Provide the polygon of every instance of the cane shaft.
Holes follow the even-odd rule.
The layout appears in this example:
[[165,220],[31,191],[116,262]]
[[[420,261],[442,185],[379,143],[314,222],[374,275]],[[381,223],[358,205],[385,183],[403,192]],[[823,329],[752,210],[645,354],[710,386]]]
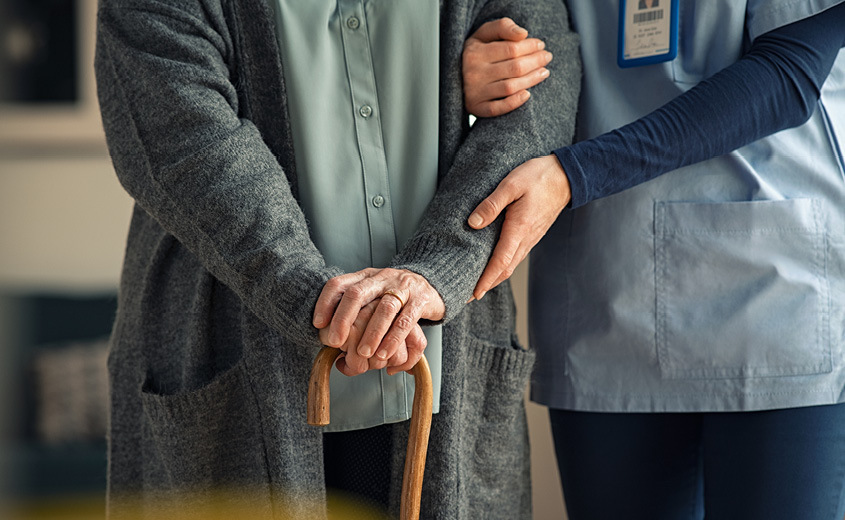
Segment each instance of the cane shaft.
[[[424,355],[412,370],[415,382],[415,390],[403,478],[400,516],[401,520],[418,520],[420,512],[420,504],[424,471],[432,417],[432,380],[429,366]],[[313,365],[309,385],[307,412],[307,420],[310,425],[324,426],[330,423],[330,397],[329,382],[332,365],[340,353],[339,349],[324,347],[318,354]]]

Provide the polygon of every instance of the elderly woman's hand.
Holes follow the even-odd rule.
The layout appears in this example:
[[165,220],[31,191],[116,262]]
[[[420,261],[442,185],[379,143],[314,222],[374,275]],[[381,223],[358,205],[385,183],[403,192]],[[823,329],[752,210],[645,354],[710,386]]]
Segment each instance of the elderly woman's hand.
[[[313,325],[321,330],[321,339],[324,344],[338,348],[346,347],[346,364],[353,372],[364,372],[363,361],[375,357],[374,363],[384,363],[389,366],[388,373],[410,369],[420,358],[423,349],[419,347],[421,331],[418,324],[420,319],[439,321],[445,316],[445,306],[441,297],[423,276],[406,270],[369,268],[358,272],[342,275],[331,279],[324,287],[315,307]],[[396,366],[387,363],[401,350],[404,343],[408,354],[407,361]],[[375,307],[368,307],[377,301]],[[360,340],[354,337],[360,333]]]
[[[338,357],[336,366],[340,372],[348,376],[358,375],[368,370],[377,370],[387,367],[390,375],[413,368],[421,356],[427,344],[427,340],[420,326],[416,324],[402,343],[388,359],[377,357],[364,358],[358,354],[357,347],[374,313],[378,307],[381,299],[377,299],[362,307],[352,324],[346,341],[339,348],[345,353]],[[322,343],[328,344],[329,327],[324,327],[318,332]]]

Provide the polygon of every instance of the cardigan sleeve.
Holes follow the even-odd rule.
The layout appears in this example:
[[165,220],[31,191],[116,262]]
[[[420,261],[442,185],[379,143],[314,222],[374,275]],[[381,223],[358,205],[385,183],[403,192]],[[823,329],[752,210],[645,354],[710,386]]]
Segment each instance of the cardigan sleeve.
[[[441,177],[438,189],[424,216],[417,232],[393,260],[392,267],[408,269],[423,275],[438,291],[445,303],[447,321],[459,313],[467,302],[491,254],[501,228],[502,218],[483,230],[474,230],[467,225],[467,219],[472,211],[514,167],[572,140],[581,76],[578,38],[570,27],[565,7],[561,1],[543,0],[533,2],[492,0],[485,3],[467,20],[462,22],[448,17],[457,15],[445,7],[441,29],[441,157],[447,157],[446,165],[441,161]],[[466,127],[468,119],[464,106],[460,66],[464,41],[483,23],[506,16],[527,29],[530,35],[544,40],[555,58],[547,67],[552,73],[547,80],[533,88],[530,100],[515,111],[496,118],[478,119],[468,133],[459,137],[460,145],[453,151],[448,149],[449,124]],[[446,26],[450,22],[462,30],[450,33]]]
[[625,126],[597,137],[554,150],[569,178],[572,192],[571,208],[576,208],[593,200],[611,195],[647,181],[669,171],[727,153],[773,133],[802,124],[808,120],[816,108],[822,87],[840,50],[845,44],[845,2],[809,18],[775,29],[756,38],[747,53],[734,63],[653,112]]
[[329,268],[310,239],[306,222],[281,167],[253,123],[238,116],[238,94],[230,76],[233,46],[224,27],[222,13],[217,17],[193,2],[128,2],[120,8],[104,0],[99,11],[96,74],[103,122],[115,170],[123,186],[140,207],[190,250],[212,274],[233,289],[252,311],[297,344],[317,344],[317,332],[311,324],[312,306],[326,281],[340,272]]

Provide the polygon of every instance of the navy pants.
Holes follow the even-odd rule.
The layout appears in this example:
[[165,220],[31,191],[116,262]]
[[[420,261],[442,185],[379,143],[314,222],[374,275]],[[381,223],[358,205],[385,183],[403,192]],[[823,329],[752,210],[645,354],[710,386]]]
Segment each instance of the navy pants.
[[699,520],[705,517],[709,520],[842,520],[845,515],[845,404],[760,412],[649,414],[571,412],[551,409],[550,415],[562,484],[570,520]]

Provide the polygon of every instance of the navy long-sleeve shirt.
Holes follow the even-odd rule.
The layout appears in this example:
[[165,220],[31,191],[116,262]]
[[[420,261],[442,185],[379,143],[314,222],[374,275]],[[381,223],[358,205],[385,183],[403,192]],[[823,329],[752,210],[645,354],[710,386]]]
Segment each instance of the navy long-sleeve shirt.
[[577,207],[635,186],[672,170],[729,152],[770,134],[802,124],[813,114],[822,85],[830,72],[840,48],[845,47],[845,3],[808,18],[771,31],[758,37],[740,59],[648,115],[611,132],[554,151],[569,179],[572,193],[571,208]]

